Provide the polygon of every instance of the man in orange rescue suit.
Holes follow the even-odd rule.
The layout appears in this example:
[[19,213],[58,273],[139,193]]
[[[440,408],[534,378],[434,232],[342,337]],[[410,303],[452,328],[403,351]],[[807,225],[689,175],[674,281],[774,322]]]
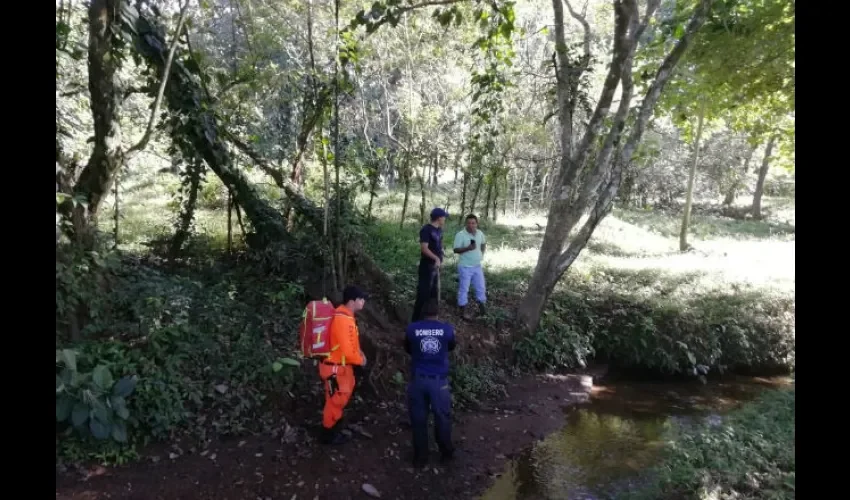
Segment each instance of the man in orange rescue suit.
[[354,315],[362,310],[368,297],[363,290],[355,286],[347,286],[343,292],[343,302],[336,310],[330,329],[331,354],[319,364],[319,374],[325,390],[325,403],[323,413],[323,430],[322,441],[327,444],[341,444],[348,440],[347,436],[341,432],[340,424],[345,406],[348,404],[355,386],[354,366],[366,366],[366,358],[360,348],[359,334]]

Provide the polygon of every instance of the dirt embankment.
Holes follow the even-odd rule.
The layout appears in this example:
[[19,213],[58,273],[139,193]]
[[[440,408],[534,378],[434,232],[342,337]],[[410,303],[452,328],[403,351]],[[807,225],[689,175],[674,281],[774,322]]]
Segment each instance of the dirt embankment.
[[275,499],[328,499],[369,498],[362,485],[372,485],[384,498],[413,499],[468,499],[482,493],[502,470],[507,460],[534,441],[560,428],[564,423],[563,409],[587,399],[589,387],[581,385],[579,378],[526,377],[509,384],[507,398],[477,410],[457,413],[453,439],[457,447],[456,459],[447,466],[439,465],[435,451],[428,469],[414,470],[411,465],[410,431],[405,405],[395,402],[376,403],[360,402],[353,407],[347,418],[355,432],[351,442],[335,448],[317,444],[314,430],[320,419],[319,408],[302,407],[300,417],[292,420],[304,426],[278,429],[272,434],[217,443],[204,450],[187,451],[177,457],[173,448],[152,452],[143,457],[140,463],[112,469],[88,470],[88,477],[68,476],[57,479],[56,498],[65,500],[100,499]]

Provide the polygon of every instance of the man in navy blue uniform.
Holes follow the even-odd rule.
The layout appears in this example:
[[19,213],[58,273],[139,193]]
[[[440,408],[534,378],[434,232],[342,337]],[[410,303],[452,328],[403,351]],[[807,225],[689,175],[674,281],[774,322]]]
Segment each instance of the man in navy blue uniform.
[[448,377],[449,369],[449,354],[456,346],[454,327],[438,320],[438,301],[431,299],[423,307],[424,320],[413,322],[406,329],[404,344],[406,352],[412,356],[411,380],[408,389],[408,404],[413,436],[414,462],[415,466],[423,466],[428,464],[428,415],[432,412],[434,416],[436,438],[443,462],[452,459],[454,448],[451,441],[451,395]]
[[437,283],[439,270],[444,256],[442,241],[442,229],[449,214],[443,208],[434,208],[430,214],[431,222],[422,227],[419,234],[420,252],[420,260],[418,272],[419,277],[417,289],[417,295],[414,306],[412,321],[418,321],[423,318],[422,309],[425,303],[429,300],[437,297],[438,287]]

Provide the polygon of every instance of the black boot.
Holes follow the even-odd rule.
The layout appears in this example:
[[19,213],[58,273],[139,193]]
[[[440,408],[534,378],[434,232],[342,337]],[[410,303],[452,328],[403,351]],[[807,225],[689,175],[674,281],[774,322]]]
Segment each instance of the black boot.
[[486,315],[486,308],[485,303],[478,302],[478,316],[482,316]]
[[423,453],[415,451],[414,450],[413,466],[416,468],[423,468],[428,466],[429,462],[427,452]]
[[322,444],[331,445],[340,445],[349,441],[350,437],[340,431],[341,427],[339,422],[334,427],[329,429],[323,427],[321,439]]

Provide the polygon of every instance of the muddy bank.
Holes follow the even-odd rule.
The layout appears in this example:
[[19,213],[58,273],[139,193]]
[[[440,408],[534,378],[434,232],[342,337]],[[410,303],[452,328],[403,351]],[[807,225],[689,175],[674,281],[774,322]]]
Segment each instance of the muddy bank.
[[401,402],[370,403],[359,402],[349,419],[357,430],[354,440],[340,447],[328,448],[316,443],[314,429],[320,418],[320,408],[304,408],[305,416],[291,420],[305,423],[304,427],[279,428],[274,435],[263,435],[215,444],[208,449],[189,452],[172,459],[167,449],[142,457],[141,463],[110,469],[97,468],[87,471],[88,478],[68,474],[57,478],[56,499],[63,499],[258,499],[368,498],[361,489],[364,482],[374,486],[384,498],[426,499],[439,498],[472,498],[486,490],[508,461],[536,440],[541,439],[564,425],[563,409],[587,400],[589,386],[577,377],[538,377],[520,378],[508,387],[508,396],[503,400],[472,412],[458,413],[454,429],[454,438],[457,448],[456,458],[450,466],[437,466],[436,452],[432,456],[432,465],[426,470],[415,470],[410,466],[411,450],[406,410]]

